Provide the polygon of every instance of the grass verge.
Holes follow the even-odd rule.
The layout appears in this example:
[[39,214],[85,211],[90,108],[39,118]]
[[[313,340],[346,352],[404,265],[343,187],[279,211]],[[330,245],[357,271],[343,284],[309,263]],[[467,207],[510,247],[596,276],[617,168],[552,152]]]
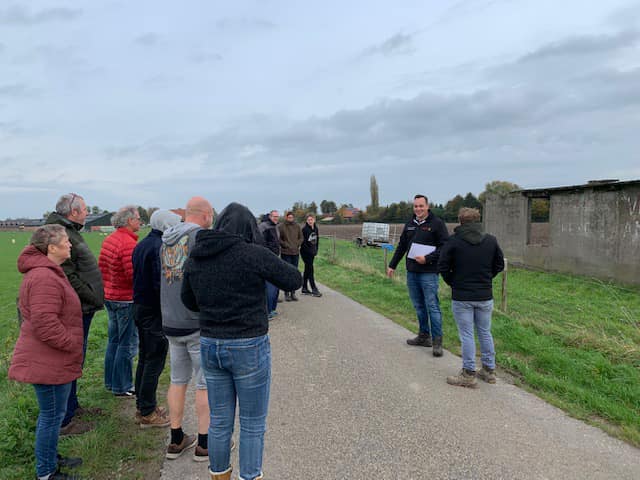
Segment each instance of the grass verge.
[[[492,331],[494,335],[499,366],[514,374],[517,383],[575,417],[597,426],[614,436],[640,447],[640,289],[620,286],[591,279],[568,275],[547,273],[511,268],[508,279],[509,302],[508,313],[494,311]],[[404,268],[399,266],[394,281],[385,277],[382,250],[357,248],[348,242],[337,241],[335,257],[331,241],[326,241],[319,252],[316,275],[319,281],[343,293],[358,302],[384,315],[413,332],[417,332],[417,324],[404,282]],[[460,345],[450,306],[450,289],[441,282],[440,292],[445,348],[459,355]],[[499,277],[495,280],[494,293],[500,292]]]

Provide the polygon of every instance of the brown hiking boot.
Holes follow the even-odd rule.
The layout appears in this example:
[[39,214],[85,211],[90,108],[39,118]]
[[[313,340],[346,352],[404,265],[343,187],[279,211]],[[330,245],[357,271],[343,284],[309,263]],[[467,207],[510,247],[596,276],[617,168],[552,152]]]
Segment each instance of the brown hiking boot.
[[95,425],[93,423],[80,420],[74,417],[66,426],[60,428],[60,436],[75,435],[80,435],[90,431],[94,429]]
[[171,443],[167,448],[166,459],[176,459],[180,457],[187,449],[194,447],[197,443],[197,435],[184,435],[181,443],[177,444]]
[[424,333],[420,332],[416,337],[411,339],[407,339],[406,343],[411,346],[415,346],[432,347],[432,342],[431,337],[429,333]]
[[484,381],[490,384],[495,384],[496,382],[496,378],[495,369],[491,369],[483,365],[481,369],[477,372],[477,376]]
[[448,376],[446,380],[449,385],[459,386],[471,388],[477,388],[476,372],[465,369],[462,369],[457,376]]
[[146,416],[140,416],[140,428],[144,429],[148,428],[159,427],[166,427],[170,425],[170,420],[165,410],[159,407],[155,407],[157,408],[150,414]]

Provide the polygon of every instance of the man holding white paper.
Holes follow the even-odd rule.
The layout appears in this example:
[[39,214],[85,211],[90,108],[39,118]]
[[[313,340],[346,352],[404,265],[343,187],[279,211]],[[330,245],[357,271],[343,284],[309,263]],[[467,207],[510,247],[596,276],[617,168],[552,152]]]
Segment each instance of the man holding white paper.
[[389,264],[387,275],[391,278],[399,262],[406,253],[407,287],[418,318],[419,328],[419,334],[414,338],[406,340],[409,345],[429,347],[433,346],[433,356],[438,357],[442,356],[442,318],[438,295],[439,279],[437,265],[441,248],[449,236],[446,226],[442,220],[430,212],[427,197],[419,194],[414,197],[413,207],[414,215],[404,228],[394,255]]

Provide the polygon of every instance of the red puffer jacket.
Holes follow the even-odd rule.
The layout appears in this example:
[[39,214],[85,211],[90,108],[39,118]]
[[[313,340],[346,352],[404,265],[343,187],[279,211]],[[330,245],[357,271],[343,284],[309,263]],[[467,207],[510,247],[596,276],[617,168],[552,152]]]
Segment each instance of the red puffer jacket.
[[9,370],[9,378],[26,383],[56,385],[68,383],[80,377],[82,372],[83,342],[83,332],[81,303],[61,267],[55,264],[36,248],[30,245],[25,248],[18,259],[18,270],[25,274],[20,288],[19,305],[23,320]]
[[104,240],[99,257],[98,264],[102,274],[104,287],[104,296],[105,300],[116,301],[133,301],[133,276],[132,253],[137,243],[138,236],[125,227],[121,227],[111,234]]

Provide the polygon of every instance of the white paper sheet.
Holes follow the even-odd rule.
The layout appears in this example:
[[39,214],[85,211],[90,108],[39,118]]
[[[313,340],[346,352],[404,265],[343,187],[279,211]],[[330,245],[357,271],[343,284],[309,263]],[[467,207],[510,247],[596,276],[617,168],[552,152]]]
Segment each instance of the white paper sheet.
[[435,251],[436,247],[434,246],[415,243],[412,243],[411,247],[408,254],[408,258],[413,259],[417,256],[425,256]]

